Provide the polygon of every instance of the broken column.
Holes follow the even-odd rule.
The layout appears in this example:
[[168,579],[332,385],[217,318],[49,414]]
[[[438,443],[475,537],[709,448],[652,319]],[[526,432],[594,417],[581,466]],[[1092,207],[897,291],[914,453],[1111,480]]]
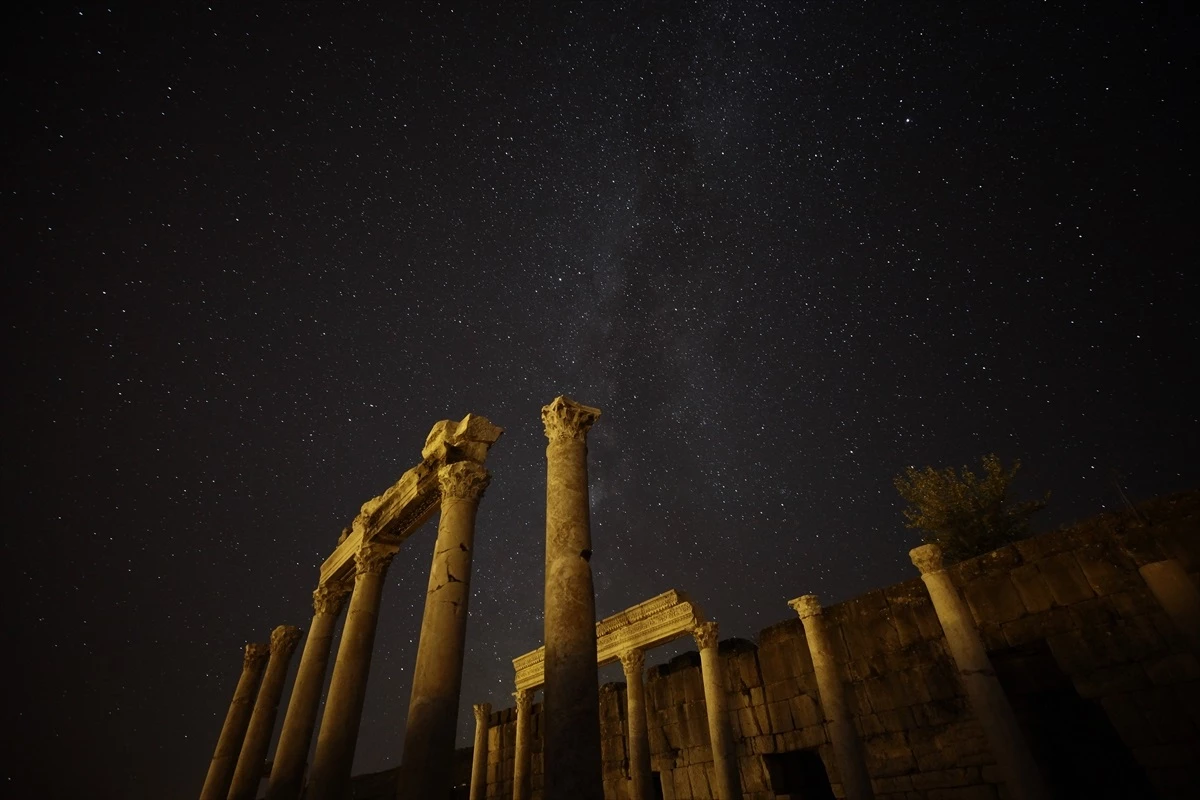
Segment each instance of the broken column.
[[976,716],[985,732],[1010,797],[1026,800],[1047,800],[1050,796],[1018,724],[1014,713],[995,674],[972,615],[944,568],[941,550],[936,544],[927,544],[909,551],[911,560],[920,571],[945,635],[946,642]]
[[700,622],[692,632],[700,652],[702,677],[711,747],[714,763],[716,800],[741,800],[742,796],[739,771],[726,700],[723,677],[719,653],[718,626],[715,621]]
[[302,788],[305,768],[321,697],[337,617],[350,590],[349,583],[320,584],[313,593],[314,616],[307,636],[277,746],[269,779],[267,800],[297,800]]
[[294,626],[279,626],[272,631],[270,642],[270,655],[228,794],[228,800],[254,800],[257,794],[290,660],[301,635],[301,630]]
[[1196,653],[1200,654],[1200,593],[1178,559],[1168,559],[1140,566],[1139,571],[1152,593]]
[[258,688],[270,653],[268,644],[251,643],[245,646],[242,671],[223,725],[200,796],[201,800],[225,800],[251,717]]
[[387,568],[398,549],[396,545],[367,542],[356,552],[354,585],[329,688],[305,796],[306,800],[340,800],[348,785],[361,717],[383,586]]
[[515,692],[517,714],[513,777],[513,800],[529,800],[531,793],[531,732],[532,689],[520,689]]
[[448,796],[452,787],[452,771],[464,654],[476,513],[491,476],[484,467],[473,461],[462,461],[440,467],[441,514],[428,587],[410,698],[401,767],[397,781],[398,797],[416,799]]
[[802,620],[808,646],[812,659],[819,692],[819,698],[825,717],[847,800],[871,800],[874,795],[860,740],[855,729],[846,699],[844,685],[820,603],[816,595],[806,595],[788,602]]
[[544,704],[544,768],[546,800],[599,800],[603,799],[594,587],[590,565],[591,551],[586,435],[600,414],[599,409],[584,406],[562,395],[541,410],[547,440],[547,485],[544,620],[545,663]]
[[469,792],[469,800],[485,800],[487,780],[488,746],[488,725],[492,707],[487,703],[472,705],[476,722],[472,760],[472,767]]
[[629,760],[629,773],[631,781],[630,800],[651,800],[651,767],[643,675],[644,653],[641,649],[632,649],[619,655],[627,685],[627,729]]

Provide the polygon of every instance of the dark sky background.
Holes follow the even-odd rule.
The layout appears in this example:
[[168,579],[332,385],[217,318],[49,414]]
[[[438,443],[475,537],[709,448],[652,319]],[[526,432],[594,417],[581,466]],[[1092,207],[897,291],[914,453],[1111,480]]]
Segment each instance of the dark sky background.
[[[1182,4],[1128,3],[1062,11],[1055,4],[813,3],[492,4],[347,4],[294,2],[131,11],[94,7],[24,12],[5,26],[3,220],[6,353],[5,532],[5,793],[140,798],[197,795],[249,642],[283,622],[307,627],[318,567],[358,508],[415,464],[432,423],[474,412],[507,429],[488,461],[494,476],[479,517],[459,736],[466,743],[472,702],[511,705],[512,659],[541,643],[545,444],[538,409],[561,392],[603,409],[590,454],[597,605],[604,616],[672,587],[690,592],[731,638],[791,617],[786,599],[815,591],[829,604],[915,575],[892,477],[907,465],[973,465],[988,451],[1024,461],[1023,492],[1053,491],[1043,528],[1114,505],[1113,470],[1136,499],[1200,484],[1197,374],[1196,19]],[[355,769],[368,772],[398,763],[434,524],[398,555],[389,574]],[[651,666],[692,644],[650,653]]]

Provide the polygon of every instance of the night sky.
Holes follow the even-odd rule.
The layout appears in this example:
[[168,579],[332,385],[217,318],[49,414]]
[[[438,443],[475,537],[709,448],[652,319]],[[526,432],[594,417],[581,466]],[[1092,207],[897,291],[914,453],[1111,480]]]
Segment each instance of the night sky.
[[[308,626],[318,567],[360,506],[412,467],[434,422],[477,412],[507,429],[488,460],[494,479],[480,507],[459,732],[467,744],[473,701],[511,706],[512,658],[540,645],[545,473],[540,407],[562,392],[604,411],[589,439],[597,612],[603,617],[672,587],[688,591],[732,638],[794,616],[784,601],[810,591],[830,603],[916,575],[892,477],[907,466],[976,464],[985,452],[1023,460],[1022,493],[1054,492],[1042,528],[1117,504],[1113,473],[1135,499],[1200,485],[1200,404],[1188,378],[1197,374],[1196,18],[1178,2],[1063,11],[1053,4],[805,3],[510,4],[501,12],[437,4],[295,3],[130,12],[100,7],[25,12],[5,25],[3,219],[6,354],[4,464],[6,625],[5,793],[141,798],[197,795],[241,666],[241,648],[283,623]],[[435,524],[430,522],[397,557],[389,572],[355,770],[379,770],[398,763]],[[650,652],[648,666],[695,645]]]

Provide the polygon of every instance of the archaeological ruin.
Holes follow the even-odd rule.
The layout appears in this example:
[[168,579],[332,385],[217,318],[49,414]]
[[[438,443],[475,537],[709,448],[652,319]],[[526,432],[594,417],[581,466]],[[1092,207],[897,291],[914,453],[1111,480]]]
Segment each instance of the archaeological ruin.
[[[1200,491],[1158,499],[1150,513],[1109,513],[1073,527],[1029,538],[957,564],[946,564],[933,544],[912,550],[913,578],[828,607],[813,595],[798,595],[754,641],[718,638],[718,627],[683,591],[671,589],[596,622],[588,512],[587,434],[601,412],[560,396],[541,411],[548,442],[544,646],[513,659],[513,708],[476,704],[473,745],[455,750],[476,510],[490,479],[484,459],[503,431],[478,415],[434,425],[417,464],[384,493],[365,504],[320,570],[310,624],[269,772],[267,754],[291,656],[304,634],[294,626],[277,626],[267,644],[249,644],[201,793],[202,800],[254,799],[264,779],[269,799],[457,798],[476,800],[713,800],[754,799],[1000,800],[1010,798],[1190,798],[1200,796]],[[350,778],[386,569],[400,544],[441,510],[417,653],[403,754],[398,769]],[[677,639],[693,639],[697,649],[646,670],[646,653]],[[323,714],[321,693],[337,617],[348,598],[348,608]],[[598,669],[619,660],[626,681],[599,686]]]

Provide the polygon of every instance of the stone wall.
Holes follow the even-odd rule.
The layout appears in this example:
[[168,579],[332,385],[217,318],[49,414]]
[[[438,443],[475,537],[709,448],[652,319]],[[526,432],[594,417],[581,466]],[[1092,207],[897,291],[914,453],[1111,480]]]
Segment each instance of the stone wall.
[[[1178,558],[1200,586],[1200,492],[1156,508],[1146,526],[1125,515],[1107,515],[1077,527],[1032,538],[947,568],[966,600],[1048,782],[1058,796],[1081,796],[1086,778],[1106,791],[1151,792],[1165,798],[1200,796],[1200,662],[1149,591],[1137,566],[1170,557]],[[1006,797],[984,732],[974,717],[945,644],[941,627],[921,579],[915,578],[827,608],[825,612],[877,797],[881,800],[996,800]],[[811,659],[801,622],[792,618],[761,631],[757,643],[727,639],[720,648],[745,797],[755,800],[794,796],[817,797],[828,776],[825,791],[841,797],[840,775],[826,733]],[[688,653],[647,671],[646,688],[652,765],[666,800],[711,799],[714,783],[698,654]],[[622,800],[628,796],[623,684],[608,684],[600,695],[606,798]],[[516,711],[508,709],[493,713],[489,733],[488,798],[511,798]],[[535,704],[533,719],[533,797],[541,798],[541,708]]]

